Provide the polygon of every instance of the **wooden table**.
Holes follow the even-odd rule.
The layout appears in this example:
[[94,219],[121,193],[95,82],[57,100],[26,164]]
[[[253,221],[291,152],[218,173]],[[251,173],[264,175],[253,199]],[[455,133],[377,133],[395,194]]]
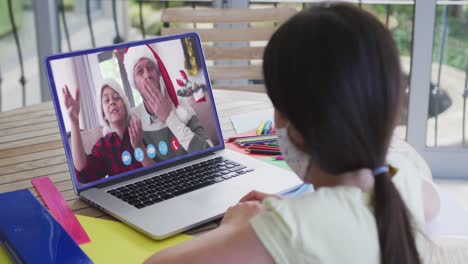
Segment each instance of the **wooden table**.
[[[55,112],[52,101],[22,108],[11,111],[0,113],[0,193],[27,188],[37,195],[30,181],[34,178],[49,175],[69,205],[75,213],[88,216],[110,218],[106,213],[91,206],[78,198],[74,192],[61,138],[56,119]],[[238,114],[267,109],[271,108],[271,104],[265,94],[234,91],[214,90],[216,104],[224,137],[233,136],[235,132],[229,117]]]
[[[60,134],[58,128],[54,108],[51,102],[30,106],[7,112],[0,113],[0,193],[10,191],[27,188],[37,195],[29,180],[38,177],[49,175],[69,205],[75,213],[89,216],[111,218],[107,214],[91,206],[78,198],[74,192]],[[271,109],[272,105],[265,94],[236,91],[215,90],[214,94],[222,130],[225,138],[232,136],[235,132],[230,119],[233,115]],[[393,151],[397,151],[403,159],[412,159],[420,169],[422,176],[431,177],[430,172],[424,160],[405,141],[395,138],[392,144]]]
[[[59,132],[53,106],[51,102],[30,106],[12,111],[0,113],[0,193],[27,188],[37,195],[30,182],[33,177],[50,176],[69,205],[75,213],[94,217],[113,219],[112,217],[80,200],[73,191],[69,170],[64,153],[62,141]],[[216,90],[214,94],[224,138],[236,134],[229,117],[233,115],[268,109],[272,107],[270,102],[265,94]],[[394,138],[391,151],[396,152],[401,160],[411,160],[414,165],[418,167],[421,176],[431,178],[431,173],[423,159],[417,154],[415,150],[404,141],[398,138]],[[447,242],[441,241],[435,241],[446,248],[452,247],[457,248],[464,246],[468,249],[468,243],[464,241],[456,241],[452,239]],[[212,222],[187,233],[197,234],[218,226]]]

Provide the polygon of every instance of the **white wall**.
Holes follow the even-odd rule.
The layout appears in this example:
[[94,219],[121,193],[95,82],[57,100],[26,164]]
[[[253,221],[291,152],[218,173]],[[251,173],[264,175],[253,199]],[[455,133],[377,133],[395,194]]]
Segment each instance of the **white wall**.
[[[183,51],[183,47],[180,40],[178,39],[176,40],[153,44],[152,47],[155,50],[162,60],[167,69],[176,90],[180,88],[177,84],[176,79],[182,79],[182,76],[180,74],[180,70],[184,70],[186,72],[184,64],[185,59]],[[202,71],[198,71],[197,76],[189,76],[190,79],[198,83],[206,83],[204,76]]]
[[64,100],[62,90],[66,83],[70,91],[73,96],[75,95],[77,84],[73,62],[71,58],[67,58],[65,59],[55,60],[51,62],[51,67],[59,101],[66,130],[70,132],[70,121],[68,117],[67,111],[64,105]]

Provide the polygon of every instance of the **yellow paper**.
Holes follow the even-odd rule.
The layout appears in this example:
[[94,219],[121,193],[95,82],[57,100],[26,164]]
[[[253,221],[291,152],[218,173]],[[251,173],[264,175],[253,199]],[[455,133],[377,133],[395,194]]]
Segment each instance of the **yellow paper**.
[[78,219],[90,237],[91,242],[80,246],[90,258],[96,263],[141,263],[154,253],[168,247],[182,242],[191,238],[191,236],[181,234],[159,241],[153,240],[124,224],[119,222],[77,215]]
[[[83,250],[91,259],[95,263],[100,264],[113,263],[111,264],[126,263],[141,263],[154,253],[168,247],[182,242],[191,238],[189,235],[177,235],[164,240],[159,241],[153,240],[124,224],[120,222],[113,221],[78,215],[76,215],[79,221],[86,231],[92,242],[80,246]],[[6,264],[13,263],[3,247],[0,244],[0,264]]]
[[0,263],[5,264],[11,264],[13,263],[6,251],[3,247],[4,246],[0,244]]

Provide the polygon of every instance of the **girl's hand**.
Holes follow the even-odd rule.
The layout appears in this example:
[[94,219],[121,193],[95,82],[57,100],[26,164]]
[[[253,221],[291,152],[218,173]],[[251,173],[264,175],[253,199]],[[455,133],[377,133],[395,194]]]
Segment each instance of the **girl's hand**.
[[247,224],[250,219],[265,209],[259,202],[248,201],[246,202],[241,202],[236,205],[229,208],[225,214],[223,220],[222,218],[221,227],[233,227],[237,228],[242,225]]
[[262,203],[265,198],[267,198],[272,197],[280,199],[284,198],[283,197],[279,195],[274,194],[270,194],[254,190],[253,190],[243,197],[241,198],[240,202],[254,201]]

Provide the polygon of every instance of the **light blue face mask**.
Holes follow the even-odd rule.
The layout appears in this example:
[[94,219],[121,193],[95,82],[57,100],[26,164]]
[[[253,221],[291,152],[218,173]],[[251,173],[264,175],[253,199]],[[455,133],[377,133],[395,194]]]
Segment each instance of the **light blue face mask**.
[[278,137],[278,141],[280,149],[288,166],[304,181],[304,179],[307,174],[307,170],[309,165],[310,159],[309,155],[298,148],[291,141],[289,137],[288,132],[289,122],[286,127],[280,128],[276,128],[276,133]]

